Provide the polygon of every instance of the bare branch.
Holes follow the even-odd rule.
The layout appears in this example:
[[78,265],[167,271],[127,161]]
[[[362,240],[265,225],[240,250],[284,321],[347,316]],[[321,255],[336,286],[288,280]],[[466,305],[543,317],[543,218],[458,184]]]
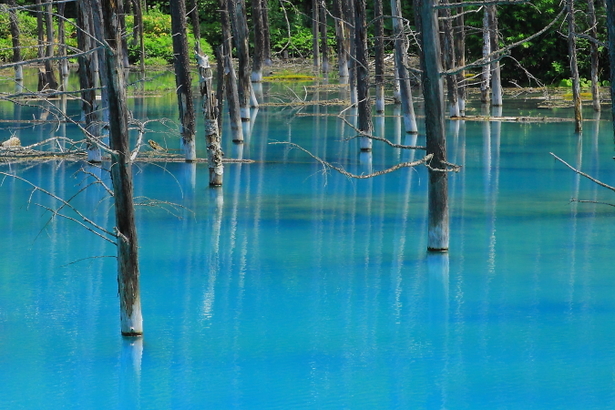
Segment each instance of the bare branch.
[[615,187],[609,185],[600,181],[593,177],[575,168],[562,159],[553,153],[551,151],[550,154],[551,155],[556,159],[578,174],[605,188],[615,191]]

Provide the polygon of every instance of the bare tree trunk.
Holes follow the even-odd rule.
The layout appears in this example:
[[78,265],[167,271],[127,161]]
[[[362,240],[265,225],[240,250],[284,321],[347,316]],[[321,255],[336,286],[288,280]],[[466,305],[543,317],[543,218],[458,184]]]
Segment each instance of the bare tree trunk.
[[320,5],[319,0],[312,0],[312,41],[313,63],[314,71],[317,72],[320,68],[321,64],[320,60],[319,43],[319,33]]
[[202,51],[200,41],[201,41],[200,22],[199,13],[198,0],[188,0],[187,7],[188,5],[188,16],[190,19],[194,37],[195,39],[195,50],[197,55],[201,55]]
[[319,20],[320,24],[319,29],[320,27],[321,53],[321,72],[326,76],[329,72],[329,55],[328,50],[327,27],[327,12],[324,3],[319,6],[320,16]]
[[133,30],[133,45],[138,43],[140,52],[140,59],[139,57],[141,77],[144,77],[145,70],[145,66],[144,62],[145,58],[144,37],[143,24],[143,10],[141,0],[132,0],[133,8],[134,21]]
[[[453,30],[453,24],[451,9],[447,7],[441,10],[441,12],[443,19],[442,31],[443,47],[443,58],[445,70],[452,70],[455,66],[456,61],[455,52]],[[457,79],[456,75],[447,75],[446,77],[449,109],[449,117],[454,118],[460,116],[458,101]],[[447,4],[451,2],[444,0],[443,4]]]
[[[113,185],[116,220],[116,229],[118,245],[118,283],[120,302],[121,332],[123,336],[139,336],[143,334],[143,329],[140,296],[138,255],[138,244],[133,199],[133,187],[130,156],[128,126],[128,112],[126,104],[125,86],[123,72],[120,31],[117,5],[114,1],[96,0],[96,9],[102,4],[102,8],[105,38],[110,47],[106,49],[106,56],[104,64],[104,73],[109,96],[110,124],[110,147],[112,151],[111,174]],[[95,18],[95,24],[100,23],[100,19]]]
[[580,79],[578,69],[576,46],[576,27],[574,13],[574,0],[566,0],[568,32],[568,42],[571,74],[572,78],[572,89],[574,109],[575,119],[575,133],[582,133],[582,109],[580,91]]
[[[250,122],[250,111],[252,95],[252,90],[250,78],[250,63],[248,43],[247,20],[246,15],[245,0],[230,0],[228,3],[232,5],[233,25],[233,31],[239,66],[238,85],[238,90],[241,118],[243,122]],[[252,100],[252,105],[255,105]]]
[[264,35],[264,27],[262,5],[262,0],[251,0],[252,17],[254,32],[254,49],[252,63],[252,67],[251,82],[261,82],[263,77],[262,69],[264,64],[264,44],[265,40]]
[[407,55],[406,48],[407,38],[404,29],[403,20],[401,14],[401,9],[400,0],[390,0],[391,5],[395,55],[395,67],[398,79],[402,112],[404,120],[405,133],[418,134],[418,127],[414,110],[411,86],[409,73],[407,67]]
[[[356,64],[356,68],[358,107],[359,130],[364,134],[371,136],[373,131],[371,102],[369,92],[369,65],[367,50],[366,8],[365,0],[354,0],[355,10],[355,32]],[[372,147],[372,142],[371,138],[365,137],[360,137],[360,147],[361,151],[371,151]]]
[[[600,99],[601,101],[599,86],[599,80],[598,76],[599,72],[599,53],[598,46],[595,41],[590,41],[591,74],[592,104],[594,111],[598,112],[601,110]],[[588,0],[588,15],[590,28],[589,31],[591,38],[598,39],[597,26],[597,22],[595,10],[594,0]]]
[[175,0],[170,2],[170,6],[172,25],[172,30],[174,57],[174,64],[176,79],[179,114],[181,125],[182,147],[186,161],[189,162],[196,160],[195,126],[195,113],[194,104],[192,99],[191,78],[189,66],[189,53],[187,40],[186,21],[186,9],[184,0]]
[[58,20],[58,30],[59,52],[59,57],[62,57],[59,61],[59,69],[61,81],[61,90],[65,91],[67,90],[69,73],[68,59],[66,57],[67,53],[66,46],[65,29],[64,18],[65,3],[61,2],[62,3],[58,3],[58,14],[60,17]]
[[344,15],[342,5],[343,0],[334,0],[334,9],[336,34],[338,69],[338,74],[340,78],[340,83],[344,84],[348,82],[349,71],[348,70],[348,41],[349,37],[348,32],[347,23],[344,19]]
[[[87,140],[88,162],[102,162],[102,156],[98,141],[100,132],[99,117],[95,107],[96,101],[96,95],[94,73],[92,69],[92,61],[94,54],[85,54],[78,57],[79,69],[79,80],[81,91],[81,109],[87,135]],[[79,0],[77,6],[77,24],[79,28],[77,32],[78,47],[83,53],[92,49],[92,41],[88,34],[93,33],[90,23],[92,12],[89,0]]]
[[[21,37],[17,12],[15,11],[16,4],[15,0],[8,0],[9,10],[10,31],[12,39],[13,53],[12,62],[17,63],[22,61],[21,50]],[[14,68],[15,76],[16,90],[17,94],[23,91],[23,67],[17,64]]]
[[45,57],[45,44],[44,46],[45,38],[45,30],[43,14],[42,1],[40,0],[36,0],[36,6],[37,28],[37,37],[38,39],[37,56],[39,59]]
[[[456,59],[456,66],[461,67],[465,66],[465,23],[464,19],[463,8],[459,7],[457,10],[456,24],[454,30],[455,55]],[[465,71],[462,71],[457,74],[457,85],[458,97],[457,101],[459,106],[458,110],[461,117],[465,117],[466,101]]]
[[[499,107],[503,105],[502,98],[503,94],[501,82],[501,73],[499,60],[491,63],[491,88],[492,92],[491,99],[491,105]],[[499,49],[498,40],[499,35],[497,17],[497,10],[495,5],[487,5],[488,13],[490,37],[489,37],[491,44],[490,48],[492,52]]]
[[52,61],[54,54],[54,43],[55,41],[53,27],[53,7],[52,0],[45,5],[46,9],[45,14],[46,38],[46,50],[45,55],[46,59],[44,64],[45,68],[45,79],[46,83],[44,88],[55,90],[59,89],[59,85],[54,72]]
[[[608,39],[609,49],[609,60],[610,90],[612,107],[615,107],[615,0],[606,0],[607,20]],[[615,109],[612,109],[612,121],[614,137],[615,140]]]
[[382,0],[374,0],[374,32],[375,52],[375,104],[377,113],[383,113],[385,110],[384,73],[384,35],[383,12],[383,5]]
[[222,152],[218,124],[218,107],[215,94],[212,85],[212,76],[213,76],[208,57],[202,54],[197,54],[197,60],[200,78],[200,90],[203,101],[203,112],[205,124],[205,137],[207,146],[209,174],[209,186],[222,186],[224,170],[222,160]]
[[224,65],[224,73],[226,94],[228,105],[230,120],[230,124],[233,142],[240,143],[244,142],[243,132],[241,124],[241,117],[238,91],[237,80],[231,57],[232,47],[232,40],[230,16],[231,15],[232,5],[229,0],[219,0],[222,33],[223,39],[222,49]]
[[446,166],[446,140],[444,124],[443,90],[441,78],[439,32],[437,16],[434,10],[434,0],[418,0],[421,29],[422,78],[426,117],[426,132],[427,154],[432,154],[433,158],[430,163],[428,197],[429,206],[428,217],[428,251],[447,252],[449,245],[448,181]]
[[223,128],[223,116],[222,114],[224,105],[225,85],[225,73],[224,67],[225,61],[224,56],[223,47],[224,46],[220,45],[214,49],[216,60],[216,68],[217,84],[216,93],[217,109],[218,117],[217,115],[218,129],[220,133]]
[[[482,68],[481,83],[480,87],[481,91],[481,102],[485,104],[490,103],[490,90],[491,68],[490,64],[485,64]],[[489,10],[488,6],[484,6],[483,23],[483,51],[482,49],[483,58],[486,58],[491,52],[491,32],[489,29]]]
[[[357,87],[357,72],[356,49],[356,40],[355,28],[351,23],[349,34],[349,38],[353,40],[349,44],[349,53],[348,57],[349,67],[349,82],[350,102],[352,106],[356,106],[358,102]],[[349,22],[355,22],[355,1],[361,1],[359,0],[344,0],[343,8],[345,16],[345,20]]]
[[260,8],[262,12],[263,30],[263,49],[264,63],[266,66],[270,66],[273,64],[271,56],[271,49],[270,26],[268,12],[268,7],[267,0],[260,0],[261,4]]

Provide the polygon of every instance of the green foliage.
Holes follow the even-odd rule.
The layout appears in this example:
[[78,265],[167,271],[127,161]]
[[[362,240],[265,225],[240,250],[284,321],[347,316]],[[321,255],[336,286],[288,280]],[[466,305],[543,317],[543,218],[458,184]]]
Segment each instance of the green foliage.
[[[163,13],[159,8],[153,7],[143,14],[145,61],[146,65],[163,65],[172,64],[174,59],[173,46],[173,42],[171,34],[171,19],[170,15]],[[129,38],[129,60],[131,64],[135,64],[139,62],[140,54],[138,39]],[[134,25],[134,20],[132,16],[126,16],[126,23],[128,32],[132,34]],[[201,46],[204,52],[209,55],[213,55],[212,49],[207,42],[201,39]],[[188,27],[188,38],[189,48],[193,50],[195,41],[192,31]]]

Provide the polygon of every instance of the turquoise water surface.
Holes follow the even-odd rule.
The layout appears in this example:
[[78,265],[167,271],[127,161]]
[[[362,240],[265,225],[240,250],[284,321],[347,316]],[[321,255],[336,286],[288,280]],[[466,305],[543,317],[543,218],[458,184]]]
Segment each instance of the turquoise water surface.
[[[303,152],[269,142],[290,140],[355,173],[365,173],[421,156],[376,145],[372,156],[358,154],[358,141],[343,142],[353,132],[336,116],[313,115],[339,112],[335,107],[305,108],[298,117],[284,107],[261,107],[247,142],[241,149],[225,141],[226,156],[254,159],[255,163],[227,164],[223,189],[207,187],[207,164],[135,164],[136,199],[150,198],[180,205],[163,210],[146,204],[138,209],[144,338],[134,341],[120,337],[114,247],[69,220],[52,216],[43,207],[55,206],[51,199],[18,180],[3,178],[0,197],[2,243],[0,249],[0,408],[13,409],[205,409],[241,408],[246,409],[500,409],[615,408],[615,278],[613,268],[615,215],[612,207],[590,203],[569,203],[571,198],[615,202],[611,193],[574,174],[550,156],[549,152],[614,185],[612,125],[607,121],[586,121],[584,136],[574,136],[572,123],[507,123],[453,122],[448,125],[449,160],[463,166],[462,172],[450,175],[451,217],[451,246],[449,254],[426,254],[426,169],[406,169],[371,180],[352,180],[333,172],[326,172]],[[41,164],[2,165],[3,172],[13,172],[67,198],[92,179],[82,171],[108,176],[83,163],[53,161]],[[113,210],[103,188],[97,185],[73,199],[74,205],[109,230],[113,225]],[[391,106],[386,117],[375,118],[376,132],[392,140],[416,142],[401,136],[399,119]],[[133,99],[130,104],[137,118],[156,118],[158,107],[153,101]],[[59,130],[20,129],[22,141],[34,141]],[[166,141],[168,131],[153,126],[152,139]],[[175,119],[172,105],[158,109]],[[68,109],[78,113],[78,106],[69,101]],[[79,132],[67,126],[68,137]]]

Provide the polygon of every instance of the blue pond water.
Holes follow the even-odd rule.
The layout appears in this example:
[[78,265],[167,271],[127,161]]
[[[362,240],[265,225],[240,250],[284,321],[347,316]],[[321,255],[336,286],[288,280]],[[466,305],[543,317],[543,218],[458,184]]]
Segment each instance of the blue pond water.
[[[451,214],[451,251],[445,255],[426,254],[426,170],[403,170],[372,180],[352,180],[335,173],[326,173],[305,154],[270,141],[293,141],[357,174],[380,169],[420,156],[377,146],[371,157],[359,156],[357,141],[343,142],[340,137],[353,134],[336,116],[292,116],[287,108],[269,107],[259,110],[249,142],[241,149],[225,142],[226,156],[256,159],[255,164],[227,164],[223,189],[208,189],[206,164],[136,164],[135,169],[136,196],[181,204],[165,211],[149,206],[138,207],[144,339],[134,342],[120,338],[115,259],[115,248],[67,219],[55,218],[38,205],[51,206],[53,201],[17,179],[3,179],[0,198],[2,243],[0,249],[0,409],[121,408],[166,409],[212,408],[277,409],[305,408],[356,409],[501,409],[610,408],[615,407],[615,277],[612,269],[615,215],[610,206],[569,202],[570,197],[612,202],[612,194],[573,174],[549,155],[550,151],[606,182],[614,185],[612,127],[608,121],[587,121],[583,137],[574,136],[572,123],[503,123],[457,122],[449,124],[449,158],[464,169],[450,176]],[[81,163],[51,162],[38,165],[2,165],[3,172],[13,172],[67,198],[92,179],[79,170],[98,171]],[[99,185],[74,198],[74,205],[107,229],[113,226],[113,209]],[[158,109],[175,119],[170,97],[168,107],[146,100],[131,100],[136,118],[155,118]],[[401,141],[400,123],[391,106],[385,118],[375,119],[377,133]],[[19,130],[22,141],[34,141],[58,130],[52,127]],[[301,113],[335,113],[337,107],[306,108]],[[170,137],[160,129],[150,137],[163,142]],[[5,119],[13,116],[3,105]],[[66,135],[78,133],[69,126]]]

